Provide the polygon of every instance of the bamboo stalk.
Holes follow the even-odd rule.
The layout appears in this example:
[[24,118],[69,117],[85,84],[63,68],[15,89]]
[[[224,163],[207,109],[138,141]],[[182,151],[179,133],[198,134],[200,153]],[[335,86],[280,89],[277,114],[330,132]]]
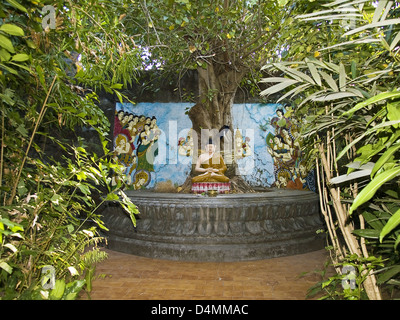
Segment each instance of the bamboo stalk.
[[4,106],[2,103],[2,109],[1,111],[2,115],[2,119],[1,138],[1,142],[0,161],[0,188],[2,185],[2,180],[4,165],[4,160],[3,162],[4,156],[4,146],[5,128],[5,121],[4,110]]
[[[338,239],[331,213],[330,208],[327,204],[328,203],[327,198],[326,189],[324,185],[324,180],[320,176],[320,169],[318,161],[318,158],[316,158],[316,164],[317,180],[319,192],[320,201],[320,205],[321,211],[324,217],[328,230],[329,237],[331,241],[333,247],[335,251],[339,251],[339,255],[343,257],[343,253]],[[332,261],[336,264],[337,260]],[[321,187],[321,183],[323,184]]]
[[[359,243],[357,239],[353,234],[354,226],[347,223],[348,211],[341,201],[340,194],[340,188],[327,187],[338,219],[340,229],[341,229],[346,244],[351,254],[355,254],[358,256],[369,257],[365,255],[366,246],[363,248]],[[376,283],[376,278],[374,274],[368,274],[363,284],[365,290],[368,296],[372,300],[378,300],[382,299],[379,289]],[[325,152],[323,143],[320,143],[318,148],[321,160],[321,164],[325,174],[326,181],[329,181],[331,177],[331,167],[327,159],[328,156]],[[367,267],[366,269],[365,264],[363,269],[367,272]],[[328,201],[327,197],[324,201]],[[329,145],[329,139],[327,144]]]
[[38,128],[40,124],[47,109],[46,105],[51,92],[57,78],[57,74],[53,80],[45,99],[45,100],[43,104],[37,120],[25,153],[25,155],[20,166],[11,194],[11,195],[7,202],[8,205],[11,205],[13,201],[16,194],[17,187],[26,161],[35,136]]

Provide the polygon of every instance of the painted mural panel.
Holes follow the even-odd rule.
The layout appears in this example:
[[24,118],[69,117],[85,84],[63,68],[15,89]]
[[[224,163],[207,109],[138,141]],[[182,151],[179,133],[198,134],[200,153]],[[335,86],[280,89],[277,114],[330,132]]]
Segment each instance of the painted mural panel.
[[120,164],[124,165],[128,184],[131,189],[154,188],[158,182],[169,181],[176,186],[183,184],[190,171],[191,167],[189,159],[185,156],[178,154],[178,135],[186,134],[190,129],[191,121],[185,114],[185,110],[191,105],[183,103],[141,103],[137,104],[125,103],[116,103],[114,130],[114,150]]
[[[116,108],[114,127],[114,146],[115,154],[120,164],[124,165],[129,187],[134,189],[145,188],[152,188],[159,184],[167,181],[175,187],[183,184],[191,170],[194,142],[193,132],[191,128],[191,122],[185,112],[191,107],[191,103],[139,103],[134,105],[129,103],[117,103]],[[233,109],[234,131],[233,144],[233,155],[238,164],[239,172],[249,184],[253,186],[287,188],[314,190],[312,174],[306,172],[301,152],[301,139],[299,135],[299,121],[293,117],[290,109],[286,109],[278,104],[234,104]]]
[[300,134],[301,123],[306,119],[298,119],[294,117],[292,108],[290,106],[286,107],[276,107],[276,115],[271,118],[269,125],[273,129],[266,136],[267,149],[273,158],[274,162],[274,166],[275,186],[279,188],[285,188],[315,191],[314,171],[308,171],[302,150],[302,138]]

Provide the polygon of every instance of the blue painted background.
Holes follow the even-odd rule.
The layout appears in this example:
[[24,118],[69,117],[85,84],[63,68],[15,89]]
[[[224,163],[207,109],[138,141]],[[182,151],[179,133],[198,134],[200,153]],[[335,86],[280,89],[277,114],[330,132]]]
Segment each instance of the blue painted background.
[[[158,182],[170,181],[177,186],[182,185],[187,177],[191,169],[191,157],[181,156],[178,152],[178,141],[181,137],[185,138],[190,130],[192,125],[188,115],[185,114],[193,104],[191,103],[139,103],[135,104],[127,103],[116,103],[116,113],[120,110],[139,115],[144,115],[148,117],[156,116],[158,128],[162,131],[158,141],[159,150],[154,165],[154,172],[151,172],[151,178],[146,187],[151,188],[155,186]],[[268,134],[275,134],[275,129],[271,124],[271,119],[276,116],[276,110],[283,107],[278,104],[255,104],[246,103],[242,104],[234,104],[232,112],[233,116],[234,130],[240,129],[244,138],[247,135],[250,139],[249,144],[252,150],[252,155],[238,161],[239,168],[245,180],[252,186],[258,186],[269,187],[273,186],[276,180],[274,173],[274,160],[267,149],[266,138]]]

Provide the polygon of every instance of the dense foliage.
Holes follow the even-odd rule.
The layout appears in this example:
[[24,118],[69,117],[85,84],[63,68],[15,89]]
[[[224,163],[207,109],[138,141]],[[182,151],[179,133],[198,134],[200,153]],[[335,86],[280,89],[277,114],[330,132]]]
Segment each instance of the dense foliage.
[[[400,237],[400,196],[399,192],[400,108],[399,75],[400,3],[396,1],[352,1],[344,0],[322,5],[319,10],[297,17],[300,24],[310,24],[317,30],[330,30],[320,34],[320,47],[302,56],[293,47],[283,62],[271,64],[265,67],[280,76],[263,79],[267,83],[276,83],[261,93],[265,95],[281,93],[280,101],[296,101],[298,115],[306,117],[307,123],[304,130],[307,151],[311,163],[316,163],[322,212],[326,222],[332,260],[338,274],[319,285],[326,293],[325,298],[368,299],[381,299],[383,294],[388,297],[399,289],[400,263],[399,249]],[[350,268],[356,287],[343,286],[343,281],[348,280]],[[301,58],[295,61],[292,57]]]
[[[96,90],[103,90],[115,94],[122,99],[118,89],[131,82],[140,60],[134,48],[134,43],[124,32],[115,13],[114,1],[27,1],[7,0],[0,3],[0,134],[1,138],[0,161],[0,299],[75,299],[82,288],[89,290],[95,263],[105,258],[104,252],[99,251],[97,244],[103,240],[98,233],[98,228],[105,228],[98,208],[107,200],[120,202],[135,223],[134,214],[138,211],[121,190],[122,179],[114,189],[110,188],[111,174],[118,174],[119,168],[109,156],[107,133],[110,127],[110,123],[98,106]],[[92,148],[79,136],[86,132],[98,135],[96,148]]]

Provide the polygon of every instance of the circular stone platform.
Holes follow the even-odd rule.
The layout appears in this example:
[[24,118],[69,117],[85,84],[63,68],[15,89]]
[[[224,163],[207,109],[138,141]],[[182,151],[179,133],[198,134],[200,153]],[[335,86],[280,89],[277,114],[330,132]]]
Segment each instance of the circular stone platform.
[[233,261],[256,260],[303,253],[321,249],[324,245],[323,238],[315,232],[324,227],[319,212],[318,196],[314,192],[278,189],[274,191],[243,194],[229,194],[212,197],[191,194],[159,193],[148,191],[127,191],[126,193],[139,208],[140,213],[137,217],[137,225],[135,229],[128,215],[117,205],[109,203],[102,214],[104,221],[109,229],[106,235],[108,239],[108,247],[113,250],[151,258],[192,261]]

